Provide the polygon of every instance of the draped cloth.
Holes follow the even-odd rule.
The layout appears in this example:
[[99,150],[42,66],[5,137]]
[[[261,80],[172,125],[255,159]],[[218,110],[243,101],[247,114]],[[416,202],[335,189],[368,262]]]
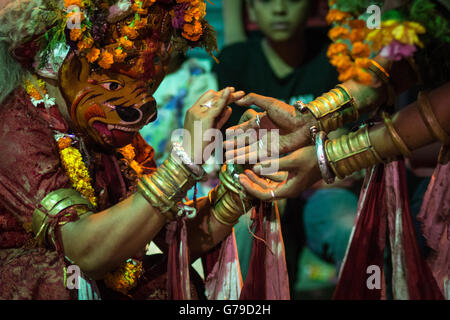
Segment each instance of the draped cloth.
[[[334,295],[334,299],[386,299],[384,260],[386,242],[389,238],[391,251],[392,271],[392,294],[394,299],[442,299],[443,296],[429,267],[422,255],[416,239],[411,217],[407,194],[405,170],[403,159],[384,165],[378,165],[369,170],[361,191],[356,219],[345,258],[341,267],[339,279]],[[381,287],[370,286],[371,270],[380,270],[379,277]]]
[[450,299],[450,202],[450,147],[442,147],[437,166],[434,171],[429,185],[424,197],[421,209],[418,218],[422,225],[422,232],[427,242],[428,247],[432,250],[427,260],[434,276],[440,289],[444,294],[447,300]]
[[254,236],[249,268],[245,282],[242,285],[242,278],[240,270],[234,232],[224,241],[216,254],[216,258],[212,260],[216,263],[209,263],[212,269],[206,280],[207,299],[274,300],[289,300],[289,285],[283,239],[282,239],[279,215],[276,203],[262,203],[252,210],[252,228],[254,232]]

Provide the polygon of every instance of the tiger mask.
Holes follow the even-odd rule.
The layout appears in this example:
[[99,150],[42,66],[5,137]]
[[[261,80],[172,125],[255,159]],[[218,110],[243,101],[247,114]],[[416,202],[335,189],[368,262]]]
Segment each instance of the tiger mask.
[[83,57],[79,57],[73,54],[69,55],[60,70],[59,87],[66,102],[68,111],[74,129],[83,136],[87,137],[88,143],[93,143],[104,148],[115,148],[122,147],[130,143],[143,126],[155,120],[157,116],[156,102],[153,95],[166,74],[171,54],[165,51],[163,55],[155,55],[153,66],[153,77],[145,80],[137,74],[129,64],[114,64],[110,69],[90,70],[88,61]]

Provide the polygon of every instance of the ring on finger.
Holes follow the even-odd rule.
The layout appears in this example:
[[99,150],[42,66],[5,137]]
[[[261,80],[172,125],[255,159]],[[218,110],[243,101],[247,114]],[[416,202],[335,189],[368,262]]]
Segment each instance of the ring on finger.
[[256,124],[258,127],[259,129],[260,125],[260,121],[259,114],[256,114]]
[[270,195],[271,193],[272,200],[275,199],[275,195],[273,190],[270,190]]
[[213,106],[213,102],[215,102],[211,99],[212,100],[209,100],[205,103],[200,105],[200,107],[205,107],[209,109]]

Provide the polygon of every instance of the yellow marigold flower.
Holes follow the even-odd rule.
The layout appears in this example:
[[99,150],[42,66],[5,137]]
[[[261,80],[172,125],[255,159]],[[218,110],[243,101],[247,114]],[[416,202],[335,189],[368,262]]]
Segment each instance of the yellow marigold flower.
[[129,26],[125,26],[121,28],[121,32],[123,36],[127,36],[127,38],[132,39],[132,40],[137,38],[139,34],[138,34],[137,30],[133,27]]
[[423,48],[423,43],[419,39],[417,34],[421,34],[425,33],[425,28],[418,23],[414,22],[405,22],[402,24],[397,26],[392,30],[392,34],[396,40],[402,43],[412,45],[417,45]]
[[94,41],[91,37],[84,37],[82,40],[77,43],[77,46],[80,51],[87,50],[85,49],[90,49],[93,45]]
[[119,45],[128,50],[132,48],[133,48],[133,42],[127,39],[127,37],[120,37],[118,40]]
[[184,24],[183,29],[182,36],[187,39],[193,41],[198,41],[202,34],[202,26],[200,22],[196,21],[192,24]]
[[99,57],[100,55],[100,50],[98,48],[94,47],[89,50],[89,51],[86,55],[87,60],[91,63],[95,62]]
[[331,57],[338,54],[344,54],[348,53],[348,46],[344,43],[332,43],[328,48],[327,53],[327,57]]
[[370,55],[370,48],[365,44],[361,42],[354,42],[353,45],[351,53],[353,58],[362,57],[369,57]]
[[113,54],[105,50],[101,53],[101,57],[98,63],[101,68],[105,69],[109,69],[114,62]]
[[348,35],[349,34],[349,30],[346,27],[338,26],[337,27],[331,28],[328,33],[328,37],[332,40],[335,41],[336,39],[344,37]]
[[96,201],[95,194],[94,190],[91,185],[91,179],[89,175],[88,171],[84,163],[80,152],[75,148],[70,146],[60,150],[61,162],[74,188],[79,192],[87,199],[91,202],[93,206],[96,206]]
[[333,22],[337,22],[339,23],[352,16],[349,13],[345,12],[335,9],[330,9],[326,17],[326,20],[328,24],[332,24]]

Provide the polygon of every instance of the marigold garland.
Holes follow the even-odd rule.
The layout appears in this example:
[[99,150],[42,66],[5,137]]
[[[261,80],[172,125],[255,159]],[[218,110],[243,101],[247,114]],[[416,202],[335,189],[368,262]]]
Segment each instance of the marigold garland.
[[95,192],[92,186],[91,182],[91,178],[89,174],[88,170],[85,165],[81,154],[79,150],[71,146],[73,140],[69,137],[65,136],[66,137],[60,138],[57,143],[59,148],[59,151],[62,165],[66,172],[71,182],[73,187],[85,197],[95,208],[97,205],[97,201],[95,196]]
[[[366,27],[366,21],[349,12],[339,10],[339,1],[335,0],[329,0],[330,9],[326,17],[327,23],[334,26],[328,32],[329,38],[334,42],[328,47],[327,55],[332,65],[336,67],[339,73],[339,81],[343,82],[352,79],[364,84],[368,85],[372,83],[372,75],[368,70],[369,64],[368,59],[379,53],[382,56],[391,60],[399,60],[405,57],[411,56],[415,51],[415,46],[424,47],[418,35],[426,33],[425,28],[419,23],[412,21],[405,21],[400,18],[391,18],[381,22],[381,28],[370,30]],[[390,17],[400,17],[393,9],[390,13]]]
[[128,292],[136,286],[140,277],[141,277],[143,273],[143,269],[142,262],[134,259],[129,259],[114,271],[109,273],[105,276],[104,281],[105,285],[110,288],[122,293],[128,296]]

